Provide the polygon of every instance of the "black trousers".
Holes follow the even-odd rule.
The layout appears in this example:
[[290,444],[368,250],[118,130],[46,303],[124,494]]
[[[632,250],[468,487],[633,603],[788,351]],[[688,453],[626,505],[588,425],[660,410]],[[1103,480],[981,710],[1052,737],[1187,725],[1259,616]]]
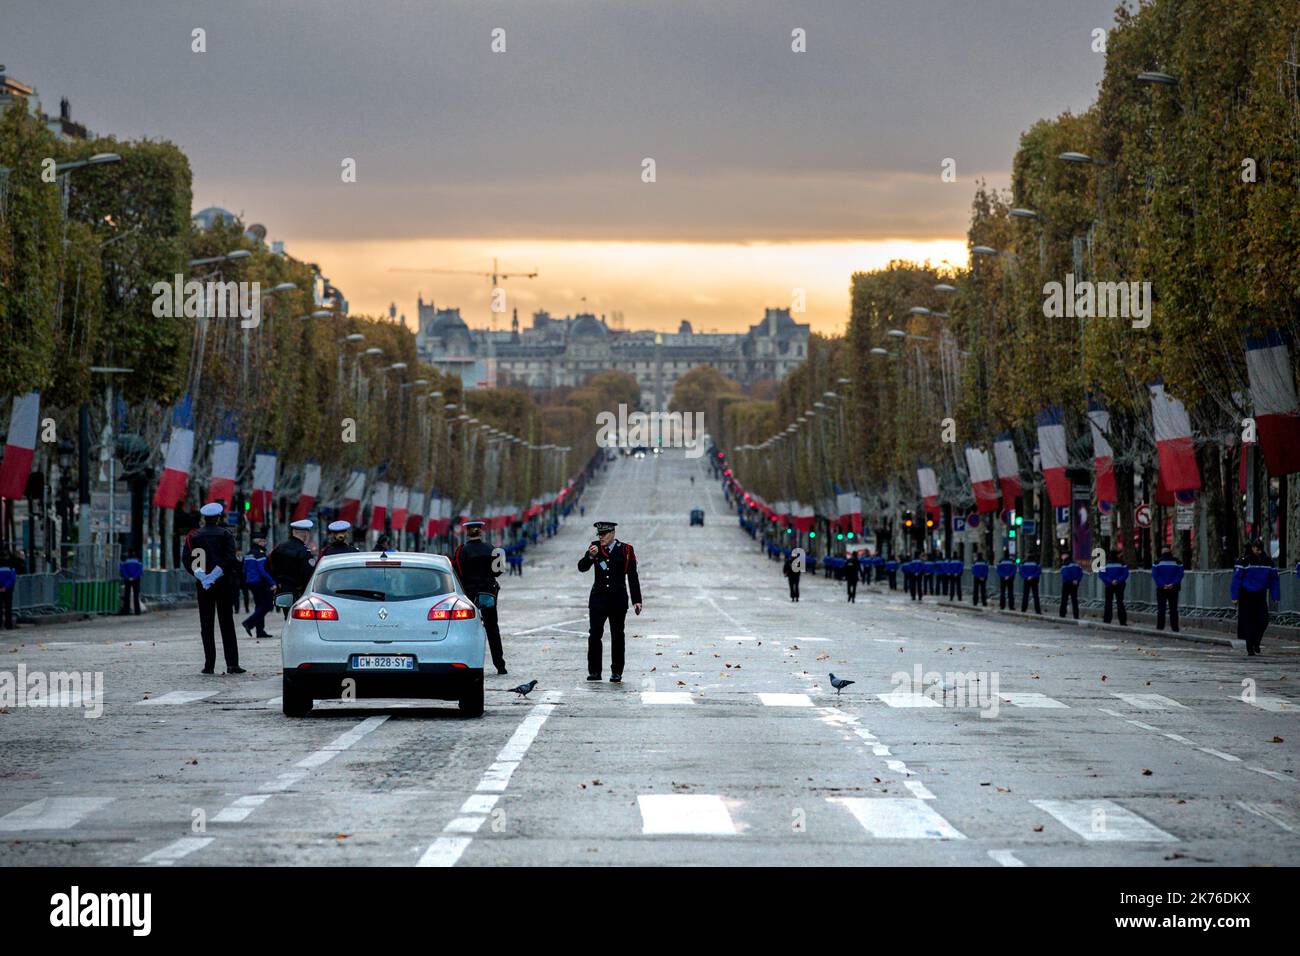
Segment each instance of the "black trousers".
[[889,572],[888,573],[889,586],[890,590],[897,590],[897,571]]
[[1014,577],[999,577],[1000,599],[1000,609],[1015,609],[1015,600]]
[[987,579],[973,578],[973,605],[978,606],[980,605],[987,606],[988,601],[987,592]]
[[1041,609],[1039,599],[1038,579],[1025,579],[1022,584],[1022,601],[1021,608],[1022,612],[1027,611],[1031,592],[1033,597],[1034,610],[1036,614],[1041,614]]
[[1103,618],[1104,623],[1110,623],[1112,619],[1112,604],[1114,604],[1120,624],[1126,626],[1127,622],[1126,608],[1124,602],[1124,593],[1126,586],[1126,582],[1120,582],[1113,584],[1107,584],[1105,588],[1105,602]]
[[497,670],[506,670],[503,655],[503,648],[498,621],[498,609],[495,605],[488,608],[480,608],[483,624],[487,637],[491,659]]
[[[588,649],[588,675],[602,675],[602,662],[603,654],[602,639],[606,620],[609,625],[611,648],[611,675],[621,676],[624,668],[625,635],[624,628],[625,618],[628,610],[627,606],[609,605],[602,603],[589,605],[590,629]],[[797,589],[797,577],[791,576],[795,588]]]
[[236,588],[226,589],[217,584],[205,590],[200,584],[197,594],[201,633],[204,651],[205,669],[212,669],[215,664],[214,614],[221,631],[224,656],[228,670],[239,666],[235,625],[233,618],[234,600],[238,598],[239,592]]
[[855,574],[850,574],[847,578],[847,598],[849,602],[855,602],[857,586],[857,578]]
[[798,601],[799,597],[799,578],[798,574],[792,573],[787,576],[790,597],[792,601]]
[[15,629],[13,613],[13,589],[6,589],[0,593],[0,628],[7,629]]
[[[141,614],[140,597],[140,580],[123,580],[123,592],[120,613],[124,614],[133,613],[137,615]],[[134,608],[132,613],[132,604]]]
[[956,601],[962,601],[962,577],[960,574],[951,576],[951,583],[950,594]]
[[924,576],[919,574],[912,574],[908,583],[908,591],[913,601],[923,601],[924,587]]
[[272,587],[263,583],[253,588],[255,606],[252,614],[241,623],[246,630],[253,630],[257,636],[266,636],[265,625],[266,617],[273,607],[274,596]]
[[1269,623],[1267,600],[1267,591],[1250,592],[1241,589],[1237,606],[1238,624],[1238,637],[1246,642],[1248,652],[1258,652],[1265,631]]
[[1167,612],[1171,629],[1175,632],[1179,631],[1178,605],[1180,588],[1176,587],[1169,589],[1161,588],[1157,589],[1157,629],[1163,630]]
[[1072,613],[1075,620],[1079,620],[1079,604],[1078,600],[1079,582],[1063,582],[1060,600],[1059,617],[1065,617],[1067,608],[1067,602],[1070,602],[1072,606]]

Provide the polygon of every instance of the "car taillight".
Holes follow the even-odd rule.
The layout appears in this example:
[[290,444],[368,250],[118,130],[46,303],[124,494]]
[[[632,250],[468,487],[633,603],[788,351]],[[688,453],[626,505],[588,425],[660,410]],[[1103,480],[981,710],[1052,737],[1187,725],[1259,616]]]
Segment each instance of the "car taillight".
[[291,616],[296,620],[339,621],[339,616],[337,610],[327,602],[320,598],[312,596],[302,600],[292,608]]
[[452,596],[445,599],[430,609],[427,619],[433,621],[464,620],[473,619],[475,615],[475,607],[471,604],[456,596]]

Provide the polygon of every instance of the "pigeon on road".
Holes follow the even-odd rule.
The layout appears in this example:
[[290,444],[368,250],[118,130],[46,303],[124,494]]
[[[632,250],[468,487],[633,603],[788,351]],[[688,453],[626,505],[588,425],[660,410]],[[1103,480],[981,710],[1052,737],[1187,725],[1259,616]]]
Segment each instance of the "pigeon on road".
[[838,697],[844,688],[856,682],[855,681],[846,679],[838,678],[831,672],[829,678],[831,685],[836,689]]
[[510,689],[510,692],[514,692],[524,698],[536,687],[538,681],[535,679],[527,683],[520,685]]

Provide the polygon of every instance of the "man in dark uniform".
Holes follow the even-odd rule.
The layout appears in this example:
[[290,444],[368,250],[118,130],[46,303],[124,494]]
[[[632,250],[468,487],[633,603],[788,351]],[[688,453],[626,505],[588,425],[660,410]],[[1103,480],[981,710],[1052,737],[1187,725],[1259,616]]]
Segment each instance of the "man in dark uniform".
[[799,584],[802,562],[793,553],[789,553],[783,558],[782,574],[786,577],[791,601],[798,602],[800,597]]
[[594,523],[598,538],[592,542],[578,563],[578,570],[583,574],[594,567],[594,579],[589,598],[590,631],[588,651],[588,681],[600,681],[602,669],[602,639],[605,622],[609,622],[611,641],[611,683],[621,683],[624,664],[624,622],[628,607],[630,590],[632,606],[638,616],[642,611],[642,599],[635,553],[631,545],[617,540],[615,536],[616,522],[601,521]]
[[1015,579],[1017,571],[1016,563],[1011,557],[1008,549],[1004,549],[1001,559],[994,568],[999,580],[1000,601],[999,605],[1001,610],[1010,609],[1015,610]]
[[[276,585],[276,594],[290,593],[295,602],[303,595],[314,569],[315,559],[306,543],[314,524],[310,519],[301,519],[290,524],[291,534],[290,538],[276,546],[267,559],[267,565]],[[285,617],[289,612],[285,609]]]
[[213,674],[215,661],[214,614],[220,627],[227,674],[240,674],[246,672],[239,666],[232,594],[238,596],[240,570],[234,538],[222,524],[223,506],[216,501],[202,507],[203,526],[191,536],[183,557],[185,566],[198,580],[197,597],[205,662],[202,674]]
[[498,577],[501,573],[496,550],[483,539],[484,522],[475,520],[464,523],[467,540],[456,548],[452,560],[452,564],[466,592],[479,609],[486,634],[493,663],[499,675],[507,675],[497,614]]
[[349,521],[337,520],[329,524],[330,541],[320,550],[319,558],[324,558],[330,555],[344,553],[357,553],[358,549],[349,542],[348,538],[352,527]]
[[856,593],[859,576],[859,566],[856,556],[852,556],[846,560],[844,576],[846,584],[847,596],[848,603],[856,603]]

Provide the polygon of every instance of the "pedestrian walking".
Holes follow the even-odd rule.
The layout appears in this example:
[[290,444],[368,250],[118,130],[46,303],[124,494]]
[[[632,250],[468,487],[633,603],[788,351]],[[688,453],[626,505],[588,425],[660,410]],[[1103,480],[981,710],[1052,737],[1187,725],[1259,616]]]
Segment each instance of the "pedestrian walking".
[[1230,588],[1230,597],[1237,606],[1238,637],[1245,642],[1248,656],[1258,656],[1261,652],[1262,638],[1270,621],[1268,602],[1270,597],[1275,602],[1280,600],[1280,579],[1272,561],[1265,551],[1262,541],[1256,539],[1251,541],[1246,554],[1235,568]]
[[791,601],[799,602],[799,580],[801,572],[801,559],[794,556],[791,552],[787,552],[784,558],[782,568],[782,574],[786,577]]
[[602,674],[602,640],[606,620],[609,624],[611,647],[611,683],[621,683],[624,666],[624,623],[629,604],[629,590],[632,606],[638,616],[642,610],[642,597],[635,553],[631,545],[615,538],[616,522],[599,521],[594,524],[598,538],[590,544],[578,563],[578,569],[582,574],[594,569],[594,577],[589,599],[590,629],[588,652],[588,681],[600,681]]
[[1184,566],[1175,559],[1170,549],[1165,547],[1152,567],[1152,576],[1157,598],[1157,629],[1163,631],[1167,614],[1171,630],[1175,633],[1179,632],[1179,622],[1178,611],[1180,590],[1185,571]]
[[123,615],[130,614],[138,615],[141,613],[140,590],[143,566],[136,553],[132,550],[120,564],[119,571],[123,586],[121,603],[119,613]]
[[1124,595],[1130,572],[1120,552],[1113,551],[1109,560],[1097,574],[1102,581],[1105,589],[1105,601],[1103,617],[1104,623],[1111,623],[1113,604],[1120,625],[1126,626],[1127,619]]
[[1059,613],[1059,617],[1065,617],[1067,608],[1067,601],[1072,607],[1072,613],[1075,620],[1079,620],[1079,606],[1078,595],[1083,573],[1082,567],[1071,559],[1069,551],[1061,553],[1061,568],[1060,573],[1061,589]]
[[1004,549],[1001,559],[996,566],[996,573],[999,579],[1000,599],[1000,610],[1015,609],[1015,578],[1017,570],[1016,562],[1011,558],[1009,550]]
[[267,570],[267,559],[264,536],[258,536],[253,539],[249,554],[244,557],[242,568],[244,582],[254,596],[254,608],[251,614],[241,622],[244,630],[250,637],[255,636],[263,639],[271,637],[265,630],[265,618],[273,607],[275,579]]
[[987,581],[991,567],[977,548],[974,553],[971,569],[973,584],[972,588],[973,606],[987,606],[988,602],[987,593]]
[[1020,564],[1019,572],[1023,582],[1022,589],[1021,612],[1027,612],[1030,595],[1032,594],[1035,614],[1041,615],[1041,609],[1039,599],[1039,580],[1041,573],[1041,566],[1034,556],[1031,556]]
[[497,579],[502,572],[497,550],[484,540],[485,523],[480,520],[470,520],[463,525],[467,539],[455,549],[452,563],[465,591],[479,609],[484,629],[486,633],[492,660],[498,675],[507,675],[498,620],[498,598],[500,587]]
[[844,570],[844,579],[846,583],[847,603],[856,603],[856,593],[859,577],[859,568],[856,557],[851,557],[846,560],[846,564]]
[[234,538],[222,524],[223,504],[211,501],[199,510],[204,524],[189,539],[182,561],[198,581],[197,596],[201,634],[205,661],[202,674],[214,673],[215,653],[214,618],[220,628],[227,674],[245,673],[239,666],[237,642],[233,614],[239,586],[239,563]]

